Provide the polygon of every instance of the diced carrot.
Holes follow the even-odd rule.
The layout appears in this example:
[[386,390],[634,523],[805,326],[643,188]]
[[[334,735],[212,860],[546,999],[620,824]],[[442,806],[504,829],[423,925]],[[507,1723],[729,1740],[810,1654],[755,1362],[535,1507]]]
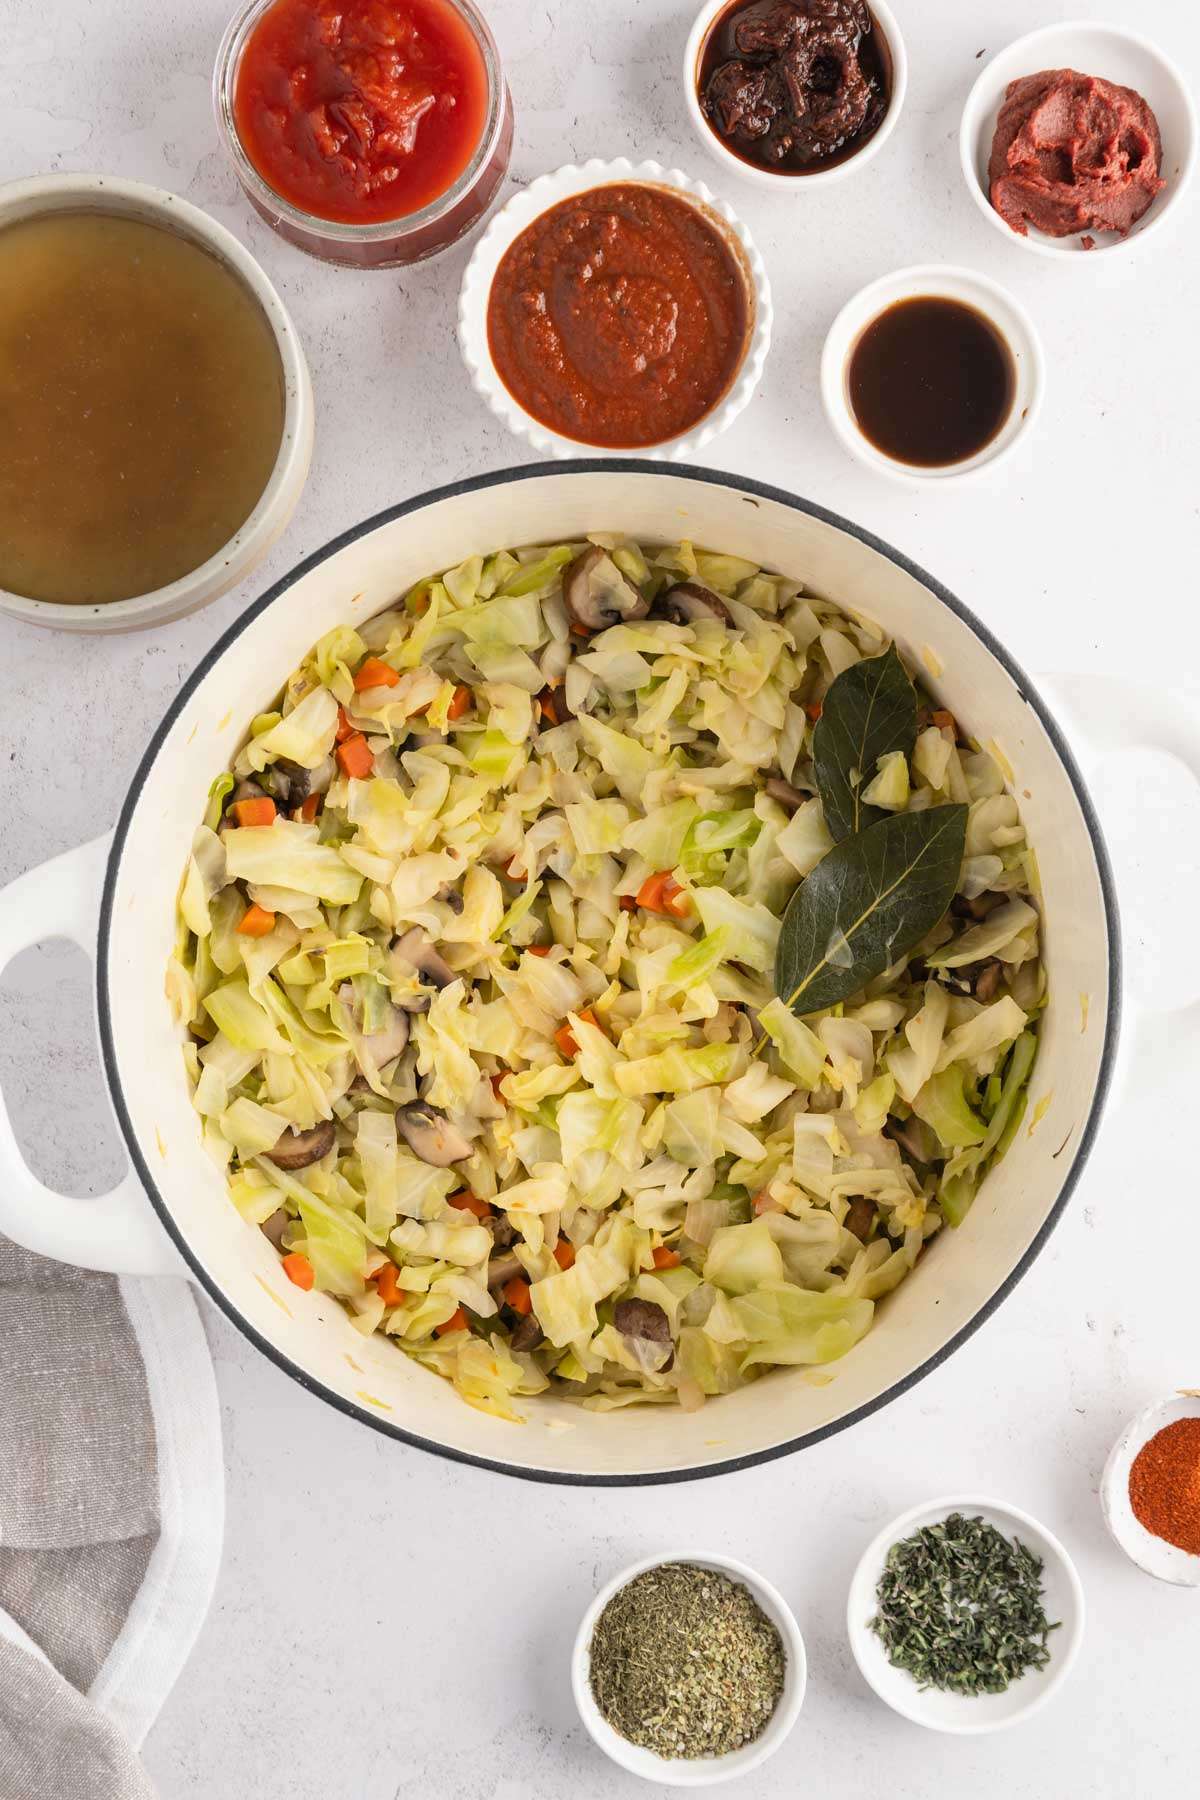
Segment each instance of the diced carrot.
[[338,762],[344,774],[352,778],[365,779],[372,773],[374,766],[374,754],[364,736],[356,732],[338,746],[336,754]]
[[470,708],[473,702],[473,693],[467,686],[459,684],[455,688],[454,693],[447,709],[447,720],[456,720],[465,714]]
[[400,1289],[398,1282],[396,1265],[390,1261],[386,1261],[372,1278],[376,1285],[379,1294],[386,1306],[394,1306],[402,1303],[407,1296],[406,1290]]
[[653,1265],[656,1270],[664,1270],[680,1266],[681,1259],[678,1253],[664,1245],[654,1247],[652,1254]]
[[300,808],[300,818],[302,822],[311,823],[315,821],[322,803],[322,796],[318,794],[312,794],[305,799]]
[[513,882],[526,883],[526,874],[524,870],[518,872],[516,865],[518,860],[515,855],[504,867],[502,872],[505,878]]
[[523,1317],[528,1315],[532,1310],[530,1283],[522,1277],[514,1276],[501,1288],[502,1296],[509,1307]]
[[282,1258],[282,1267],[290,1281],[305,1291],[311,1290],[315,1282],[315,1274],[312,1264],[306,1256],[298,1252],[292,1252]]
[[560,1238],[552,1253],[556,1262],[561,1270],[565,1271],[571,1268],[576,1260],[576,1251],[574,1246],[567,1238]]
[[268,826],[274,823],[276,816],[276,808],[273,800],[265,796],[248,798],[234,802],[230,809],[234,816],[238,827],[255,827]]
[[620,896],[619,903],[621,910],[634,913],[637,909],[637,900],[635,896],[627,894]]
[[450,1333],[468,1329],[468,1321],[464,1310],[460,1305],[447,1321],[434,1328],[435,1335],[439,1337]]
[[492,1207],[488,1202],[476,1196],[466,1188],[448,1196],[448,1204],[458,1209],[470,1212],[478,1219],[482,1220],[492,1216]]
[[955,717],[950,711],[943,709],[936,709],[931,714],[932,723],[940,729],[949,729],[956,732],[957,728]]
[[503,1104],[507,1104],[506,1098],[501,1091],[501,1084],[510,1071],[505,1069],[492,1074],[489,1078],[494,1095]]
[[553,946],[545,945],[532,945],[527,947],[527,953],[533,955],[540,957],[545,957],[549,956]]
[[274,912],[265,909],[253,902],[247,910],[236,929],[238,934],[253,937],[262,937],[269,934],[275,928],[276,916]]
[[[563,1024],[555,1034],[555,1043],[564,1057],[572,1058],[578,1054],[579,1047],[569,1024]],[[599,1022],[592,1008],[587,1008],[580,1011],[579,1015],[580,1021],[599,1027]]]
[[578,623],[572,623],[570,629],[573,634],[580,637],[589,637],[591,633],[588,627]]
[[547,687],[537,698],[540,716],[543,721],[553,726],[559,725],[562,721],[559,711],[557,699],[551,687]]
[[764,1188],[754,1195],[752,1199],[752,1208],[757,1217],[767,1213],[778,1212],[784,1210],[771,1196],[769,1190]]
[[692,905],[690,895],[674,878],[670,871],[659,871],[647,879],[637,893],[637,905],[649,911],[685,919],[690,913]]
[[363,692],[376,687],[385,686],[391,687],[399,684],[400,677],[397,671],[380,657],[370,656],[360,666],[353,679],[353,685],[356,692]]
[[823,711],[823,705],[821,701],[812,701],[805,704],[803,709],[810,722],[815,723],[821,718]]
[[338,720],[335,738],[336,743],[341,744],[355,734],[357,729],[350,721],[343,706],[339,705],[338,710]]

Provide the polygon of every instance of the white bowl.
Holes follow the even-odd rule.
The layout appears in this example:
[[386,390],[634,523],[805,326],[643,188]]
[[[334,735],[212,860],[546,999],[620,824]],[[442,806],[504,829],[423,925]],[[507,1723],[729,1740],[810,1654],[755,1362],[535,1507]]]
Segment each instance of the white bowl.
[[[1011,244],[1044,257],[1087,262],[1101,251],[1108,255],[1137,248],[1175,210],[1191,178],[1195,158],[1197,125],[1190,89],[1176,66],[1155,46],[1132,32],[1101,22],[1077,21],[1044,27],[1027,34],[997,54],[981,70],[966,101],[959,130],[960,163],[968,191],[984,216]],[[1023,76],[1062,66],[1132,88],[1145,98],[1158,119],[1163,149],[1160,172],[1168,184],[1123,239],[1111,233],[1096,234],[1095,249],[1084,251],[1079,232],[1068,238],[1053,238],[1031,228],[1025,237],[1012,230],[990,203],[987,169],[998,114],[1009,82]]]
[[802,174],[788,173],[752,164],[732,151],[710,126],[699,105],[698,73],[705,42],[715,22],[730,8],[731,0],[706,0],[695,20],[685,48],[682,73],[685,103],[690,121],[699,139],[727,170],[756,185],[779,194],[782,190],[817,191],[861,169],[880,152],[897,126],[909,82],[907,53],[897,20],[885,0],[870,0],[870,11],[881,30],[891,55],[892,71],[891,94],[887,111],[879,129],[855,153],[829,167]]
[[110,211],[155,223],[194,241],[232,270],[259,303],[273,334],[280,359],[285,398],[282,436],[275,465],[256,506],[228,543],[195,569],[170,584],[131,598],[96,606],[56,604],[0,590],[0,610],[26,622],[81,633],[110,634],[161,624],[195,611],[243,580],[265,555],[290,520],[307,477],[313,444],[314,406],[308,370],[296,330],[278,294],[261,267],[230,231],[192,204],[167,191],[138,182],[84,174],[62,174],[14,182],[0,188],[0,228],[32,216],[63,210]]
[[[941,485],[980,473],[1005,458],[1034,427],[1044,393],[1044,362],[1036,329],[1023,307],[1000,285],[967,269],[945,265],[917,265],[888,274],[865,286],[844,305],[827,333],[822,358],[820,383],[823,406],[831,427],[849,453],[878,473],[912,485]],[[997,435],[972,457],[943,466],[927,467],[906,463],[882,453],[859,429],[848,395],[848,366],[855,343],[868,325],[895,302],[920,296],[948,297],[974,307],[991,321],[1009,345],[1015,369],[1015,393],[1010,413]]]
[[[631,1773],[665,1786],[700,1787],[727,1781],[761,1766],[780,1746],[793,1727],[802,1706],[808,1672],[803,1638],[790,1607],[771,1584],[743,1563],[721,1555],[678,1553],[646,1558],[624,1569],[599,1592],[585,1613],[576,1636],[571,1665],[572,1689],[579,1714],[592,1739],[612,1760]],[[776,1625],[786,1653],[784,1688],[775,1710],[761,1735],[751,1743],[724,1756],[692,1759],[665,1759],[624,1739],[605,1721],[592,1695],[590,1681],[590,1644],[598,1618],[612,1597],[638,1575],[668,1563],[687,1563],[724,1573],[747,1587],[765,1615]]]
[[[1084,1596],[1075,1565],[1057,1538],[1026,1513],[1010,1505],[968,1495],[950,1495],[916,1507],[896,1518],[871,1542],[857,1566],[848,1595],[847,1624],[851,1648],[860,1671],[871,1687],[892,1709],[917,1724],[954,1735],[978,1735],[1009,1727],[1040,1709],[1067,1678],[1080,1648],[1084,1623]],[[889,1550],[896,1542],[955,1513],[981,1517],[1011,1539],[1017,1537],[1043,1561],[1044,1605],[1048,1620],[1061,1622],[1049,1636],[1050,1660],[1044,1669],[1029,1671],[1000,1695],[963,1696],[932,1688],[922,1690],[908,1672],[894,1667],[869,1623],[875,1614],[877,1589]]]
[[1168,1543],[1146,1530],[1134,1514],[1129,1497],[1129,1479],[1133,1462],[1145,1443],[1166,1426],[1182,1418],[1200,1418],[1200,1393],[1183,1391],[1147,1408],[1134,1419],[1120,1437],[1109,1456],[1101,1482],[1101,1505],[1110,1533],[1122,1550],[1143,1570],[1161,1580],[1182,1586],[1200,1587],[1200,1557]]
[[[536,448],[561,459],[600,453],[609,456],[678,461],[694,456],[729,426],[749,402],[761,378],[771,339],[773,308],[766,268],[749,234],[728,205],[677,169],[666,170],[653,161],[636,164],[624,158],[612,160],[592,159],[582,166],[568,165],[539,178],[509,201],[493,218],[474,251],[464,276],[459,303],[459,345],[475,389],[515,435],[527,438]],[[495,368],[488,341],[487,318],[489,294],[501,259],[521,233],[546,210],[575,195],[615,183],[642,183],[670,189],[691,199],[723,234],[743,267],[750,298],[749,336],[741,364],[725,397],[687,433],[654,445],[615,449],[560,435],[529,414],[510,393]]]

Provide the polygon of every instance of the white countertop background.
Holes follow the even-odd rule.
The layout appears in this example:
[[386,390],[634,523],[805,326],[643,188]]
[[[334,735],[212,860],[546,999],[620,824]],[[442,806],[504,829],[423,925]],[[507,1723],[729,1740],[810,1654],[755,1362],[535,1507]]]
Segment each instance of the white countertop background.
[[[714,1481],[629,1491],[558,1490],[460,1468],[384,1441],[299,1390],[205,1306],[223,1404],[229,1486],[226,1557],[212,1615],[144,1753],[165,1800],[633,1800],[650,1791],[600,1758],[574,1716],[567,1676],[568,1643],[593,1588],[626,1561],[661,1548],[715,1546],[751,1561],[788,1594],[807,1638],[811,1685],[798,1728],[776,1760],[742,1785],[745,1795],[1040,1800],[1042,1796],[1194,1796],[1200,1595],[1159,1586],[1124,1562],[1105,1534],[1095,1492],[1105,1453],[1126,1416],[1174,1385],[1199,1385],[1195,1068],[1183,1030],[1157,1021],[1130,1042],[1154,1084],[1114,1100],[1091,1166],[1047,1250],[994,1318],[943,1368],[868,1421],[795,1457]],[[954,138],[978,55],[1073,9],[1057,0],[896,0],[912,63],[906,116],[881,159],[833,190],[783,203],[727,175],[691,138],[679,87],[689,0],[485,0],[513,88],[519,130],[510,186],[569,160],[626,153],[684,167],[731,201],[753,230],[773,280],[778,326],[763,391],[704,461],[781,484],[865,524],[932,571],[979,613],[1028,669],[1102,672],[1162,687],[1200,673],[1196,199],[1139,255],[1064,267],[1023,255],[989,228],[962,189]],[[468,246],[408,273],[347,274],[323,268],[277,240],[244,204],[216,141],[209,100],[211,66],[230,0],[0,0],[0,180],[61,168],[159,181],[217,215],[260,257],[298,322],[316,388],[318,442],[300,511],[258,577],[187,622],[107,642],[39,633],[0,617],[0,881],[109,827],[150,729],[199,655],[266,583],[355,520],[434,484],[528,459],[472,394],[454,343],[454,303]],[[977,1741],[936,1738],[886,1712],[851,1665],[842,1614],[856,1555],[890,1515],[933,1494],[964,1488],[1005,1497],[1037,1514],[1076,1555],[1088,1597],[1089,1625],[1078,1671],[1052,1707],[1018,1730]],[[1044,335],[1049,387],[1038,433],[1000,472],[976,485],[916,496],[866,474],[838,449],[820,415],[816,372],[824,330],[852,290],[890,268],[927,259],[966,263],[1008,284]],[[89,968],[55,945],[25,954],[0,983],[0,1072],[37,1171],[81,1194],[109,1186],[122,1164],[91,1047]],[[1136,986],[1193,1000],[1200,805],[1178,764],[1141,754],[1104,773],[1100,799],[1114,830]],[[1139,28],[1200,73],[1200,17],[1180,0],[1095,0],[1098,13]]]

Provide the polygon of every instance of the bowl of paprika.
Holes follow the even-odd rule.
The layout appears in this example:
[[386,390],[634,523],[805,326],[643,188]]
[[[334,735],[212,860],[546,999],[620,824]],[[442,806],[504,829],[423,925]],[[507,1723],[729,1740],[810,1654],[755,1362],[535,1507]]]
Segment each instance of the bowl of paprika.
[[1200,1390],[1184,1390],[1147,1408],[1126,1429],[1111,1452],[1102,1478],[1101,1497],[1105,1520],[1115,1541],[1138,1566],[1156,1578],[1182,1586],[1200,1587]]

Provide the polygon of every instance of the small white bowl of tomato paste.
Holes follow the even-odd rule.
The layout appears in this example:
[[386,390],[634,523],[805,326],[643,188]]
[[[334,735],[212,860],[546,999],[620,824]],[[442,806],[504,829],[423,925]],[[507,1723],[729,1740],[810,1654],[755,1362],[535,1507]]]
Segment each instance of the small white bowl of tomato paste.
[[1073,21],[1037,29],[1000,50],[983,66],[966,100],[959,131],[960,164],[969,194],[989,223],[1017,248],[1059,261],[1096,262],[1096,253],[1130,252],[1175,213],[1191,177],[1196,155],[1197,120],[1189,85],[1164,52],[1134,32],[1103,22]]
[[223,37],[215,67],[213,97],[218,128],[245,194],[261,217],[287,241],[322,260],[355,268],[384,268],[421,261],[448,248],[483,218],[508,170],[513,138],[513,110],[494,38],[473,0],[245,0]]
[[747,231],[728,206],[679,170],[621,159],[569,165],[536,180],[498,211],[476,247],[463,279],[459,309],[459,344],[475,389],[510,429],[542,451],[563,459],[592,450],[670,460],[692,457],[732,423],[748,403],[760,381],[771,340],[772,302],[765,266]]

